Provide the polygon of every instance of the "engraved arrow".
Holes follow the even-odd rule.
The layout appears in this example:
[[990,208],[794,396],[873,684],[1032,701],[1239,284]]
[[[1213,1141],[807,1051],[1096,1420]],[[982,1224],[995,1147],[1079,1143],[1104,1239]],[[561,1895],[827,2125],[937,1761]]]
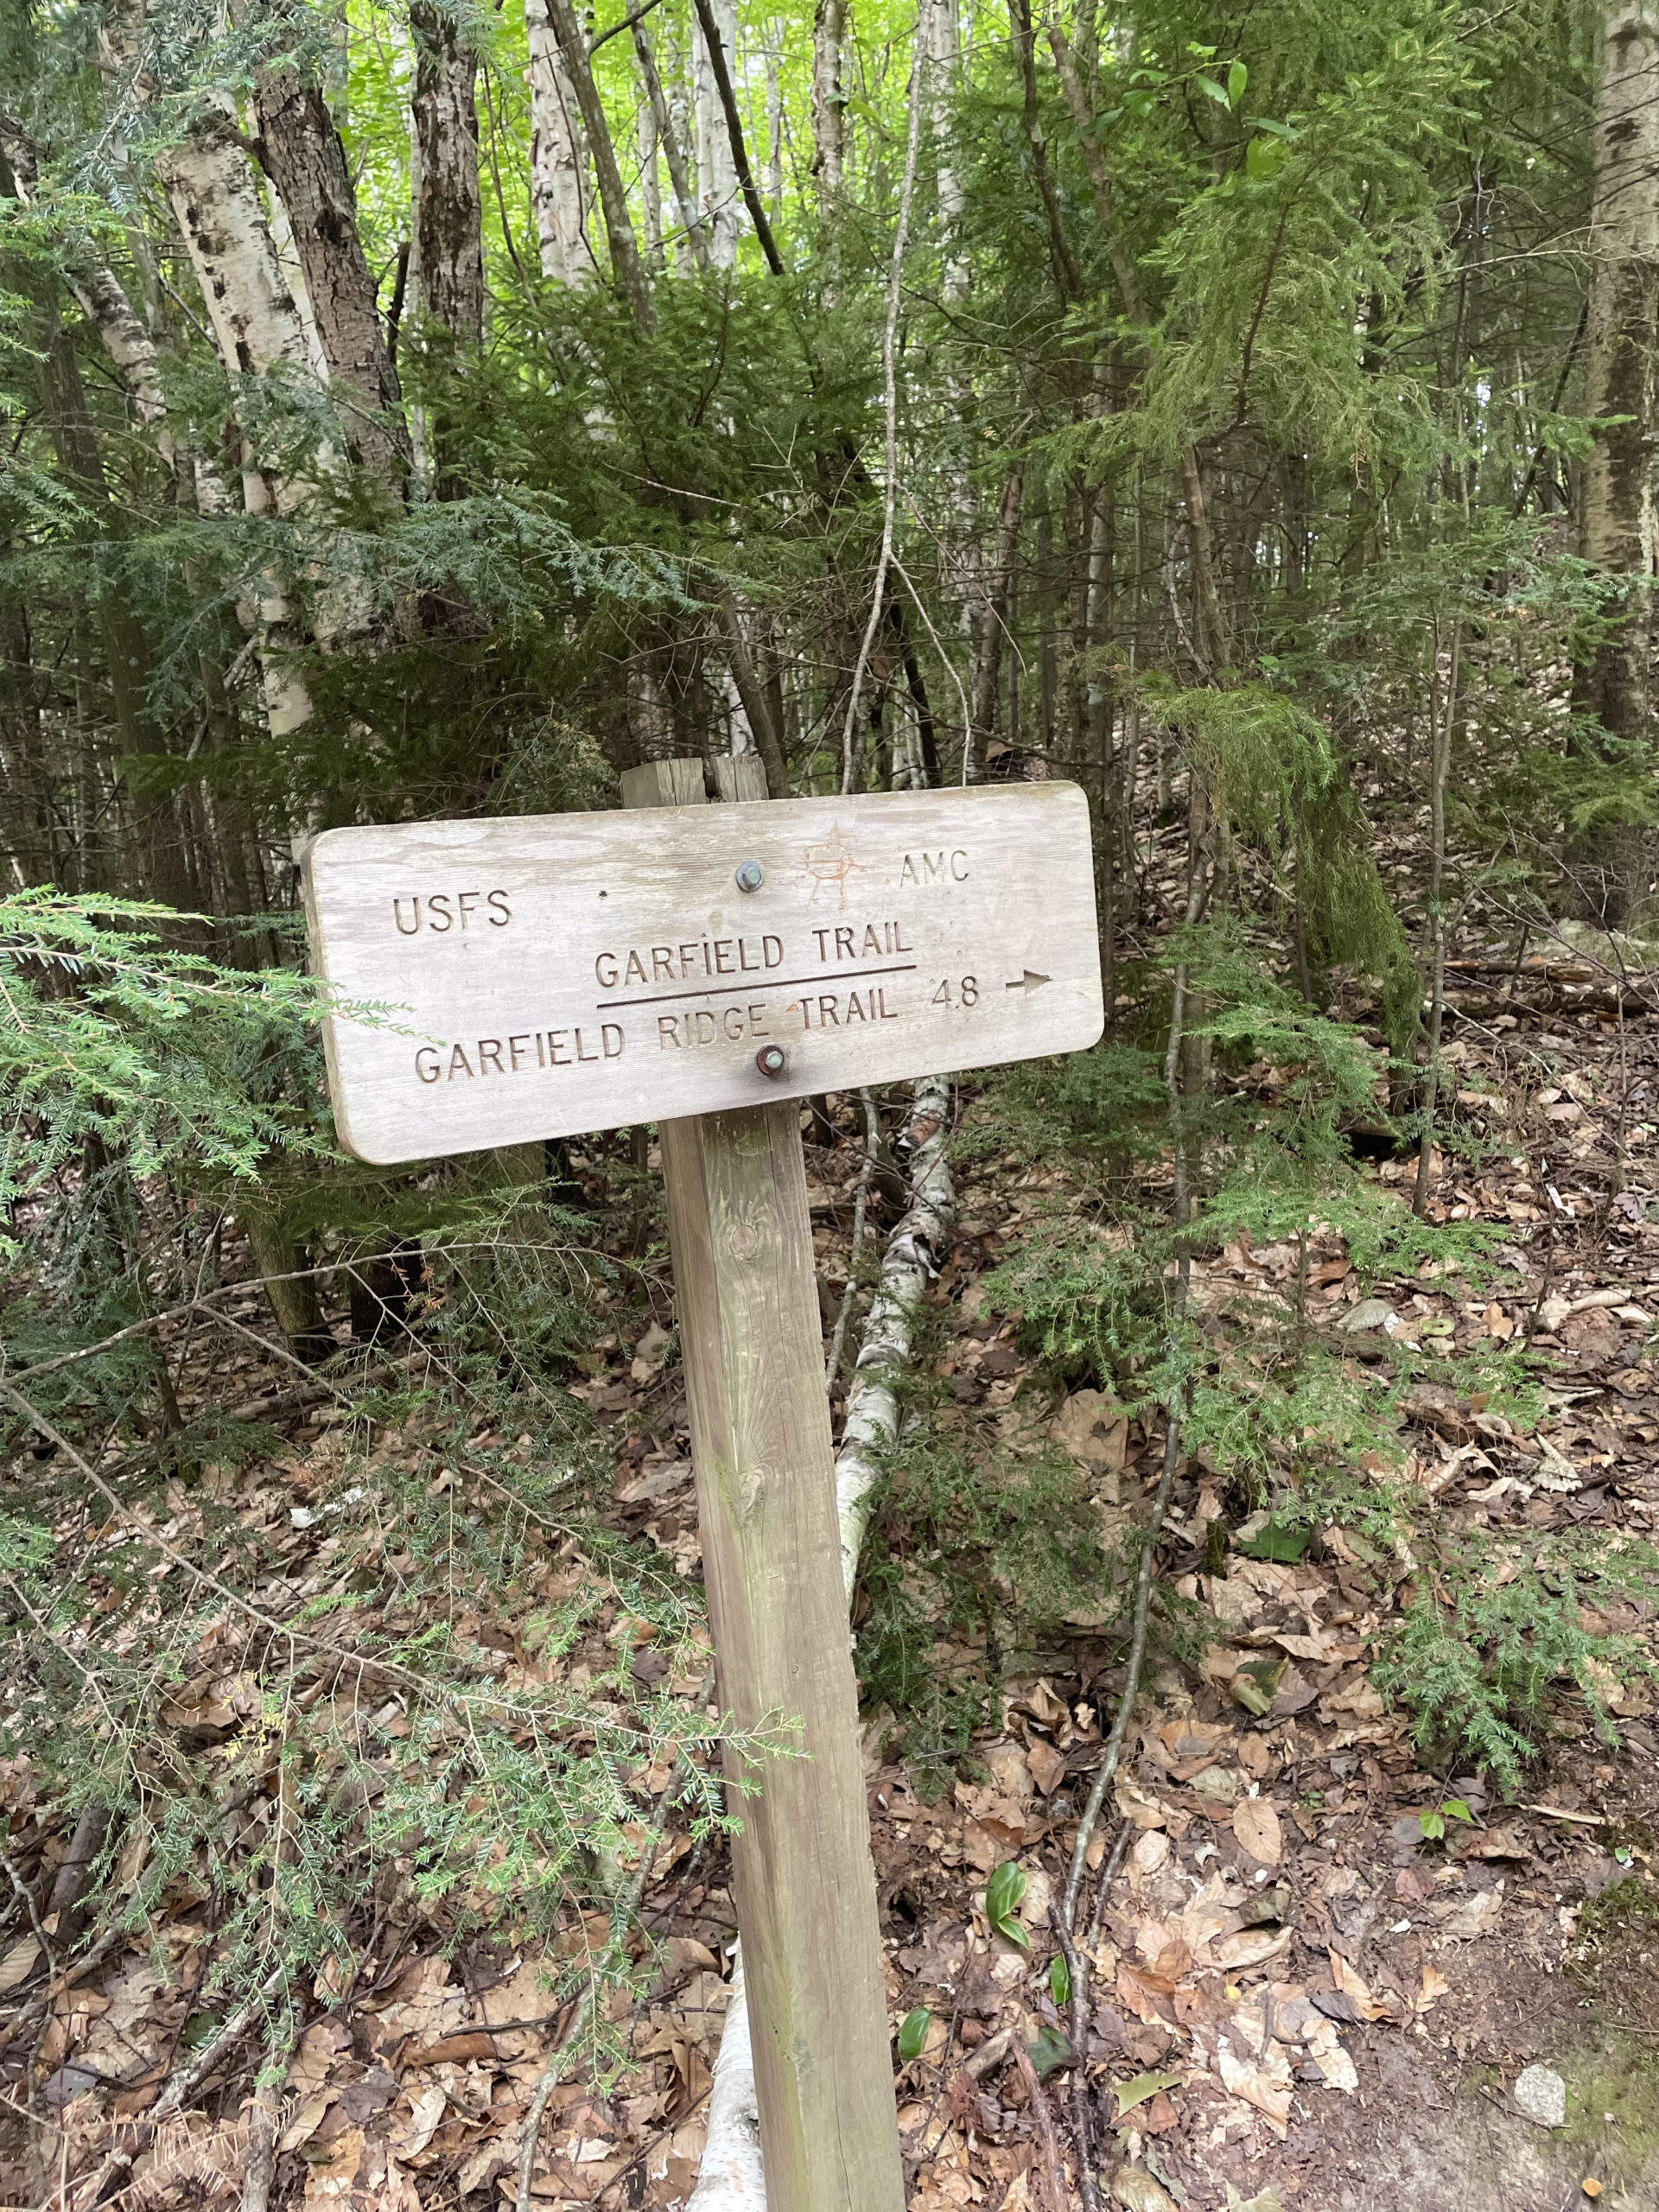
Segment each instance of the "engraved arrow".
[[1026,969],[1021,977],[1009,982],[1004,986],[1007,990],[1021,989],[1028,994],[1033,990],[1050,982],[1052,979],[1049,976]]

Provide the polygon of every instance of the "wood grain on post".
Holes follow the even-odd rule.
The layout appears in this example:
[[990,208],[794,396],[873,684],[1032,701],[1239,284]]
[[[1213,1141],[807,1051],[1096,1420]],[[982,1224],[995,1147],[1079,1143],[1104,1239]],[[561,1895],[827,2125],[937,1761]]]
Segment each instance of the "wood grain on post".
[[[743,1832],[734,1842],[734,1885],[748,1991],[768,2212],[901,2212],[904,2202],[882,1958],[835,1504],[833,1459],[798,1099],[660,1124],[707,1587],[721,1700],[740,1730],[798,1720],[805,1757],[768,1761],[759,1796],[736,1802]],[[628,806],[697,804],[704,798],[702,762],[666,761],[627,772],[621,785]],[[762,764],[742,758],[715,763],[722,798],[765,799]]]

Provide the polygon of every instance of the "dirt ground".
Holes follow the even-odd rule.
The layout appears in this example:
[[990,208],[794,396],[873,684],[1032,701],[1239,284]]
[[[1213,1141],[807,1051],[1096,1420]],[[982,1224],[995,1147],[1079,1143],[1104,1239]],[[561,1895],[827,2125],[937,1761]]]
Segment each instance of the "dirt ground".
[[[1659,1804],[1654,1694],[1639,1685],[1613,1700],[1622,1744],[1610,1750],[1569,1704],[1516,1802],[1503,1803],[1471,1775],[1431,1773],[1368,1676],[1381,1636],[1418,1571],[1326,1534],[1300,1562],[1250,1558],[1209,1540],[1217,1494],[1199,1464],[1179,1487],[1160,1557],[1167,1586],[1207,1607],[1214,1630],[1195,1663],[1157,1662],[1090,1862],[1125,1842],[1092,1939],[1086,2047],[1053,2058],[1071,2021],[1053,2000],[1048,1918],[1122,1675],[1097,1620],[1075,1616],[1013,1681],[958,1777],[919,1777],[888,1751],[891,1715],[868,1715],[866,1767],[893,2024],[925,2006],[926,2041],[898,2083],[912,2207],[1045,2212],[1082,2201],[1073,2114],[1084,2106],[1102,2198],[1136,2211],[1559,2212],[1579,2202],[1635,2212],[1659,2204],[1659,1925],[1652,1864]],[[1501,1116],[1504,1156],[1476,1174],[1444,1170],[1440,1211],[1507,1226],[1510,1289],[1473,1296],[1430,1274],[1372,1287],[1401,1325],[1465,1344],[1529,1329],[1546,1409],[1529,1429],[1433,1390],[1413,1393],[1403,1409],[1415,1474],[1451,1526],[1521,1535],[1589,1524],[1651,1537],[1659,1511],[1659,1389],[1649,1350],[1659,1298],[1659,1166],[1645,1170],[1659,1026],[1567,1012],[1499,1015],[1457,1044],[1466,1094]],[[517,2131],[563,2019],[549,2014],[543,1966],[509,1924],[456,1946],[438,1910],[399,1897],[378,1913],[349,1990],[318,1982],[288,2065],[274,2202],[400,2211],[512,2202]],[[187,1882],[157,1904],[149,1934],[29,2012],[36,1982],[7,1983],[0,2196],[8,2204],[205,2202],[235,2188],[258,2042],[251,2033],[160,2135],[140,2124],[180,2064],[179,2032],[211,1938]],[[549,2102],[531,2192],[539,2205],[676,2208],[695,2181],[734,1928],[723,1853],[669,1823],[644,1895],[639,1998],[611,2002],[628,2064],[602,2085],[575,2069]],[[1105,1525],[1123,1527],[1147,1510],[1162,1435],[1094,1391],[1059,1391],[976,1291],[1053,1179],[979,1169],[958,1185],[961,1239],[936,1289],[946,1421],[1015,1451],[1056,1440],[1088,1471]],[[604,1346],[574,1386],[613,1446],[616,1529],[652,1537],[684,1575],[699,1567],[683,1389],[653,1333]],[[222,1503],[282,1535],[294,1590],[326,1595],[363,1564],[329,1550],[327,1501],[420,1438],[387,1431],[353,1461],[330,1417],[289,1414],[289,1452]],[[1197,1268],[1193,1297],[1213,1323],[1297,1263],[1294,1251],[1237,1243]],[[827,1267],[844,1250],[857,1153],[849,1146],[810,1154],[815,1230]],[[235,1731],[235,1664],[206,1649],[191,1694],[203,1743]],[[4,1777],[14,1861],[49,1873],[65,1843],[39,1829],[22,1771]],[[1335,1243],[1314,1252],[1313,1293],[1331,1328],[1358,1310],[1360,1287]],[[1005,1862],[1022,1868],[1027,1950],[991,1930],[984,1885]],[[480,1599],[471,1627],[513,1670],[537,1671],[512,1616]],[[1562,2126],[1526,2118],[1514,2085],[1535,2064],[1566,2083]],[[1044,2081],[1034,2101],[1004,2036],[1031,2049]],[[1430,1838],[1421,1818],[1452,1796],[1469,1811]],[[1651,1614],[1630,1605],[1605,1624],[1650,1636]],[[550,1531],[545,1586],[575,1570]],[[594,1937],[573,1915],[564,1956]],[[200,1508],[176,1497],[175,1531]]]

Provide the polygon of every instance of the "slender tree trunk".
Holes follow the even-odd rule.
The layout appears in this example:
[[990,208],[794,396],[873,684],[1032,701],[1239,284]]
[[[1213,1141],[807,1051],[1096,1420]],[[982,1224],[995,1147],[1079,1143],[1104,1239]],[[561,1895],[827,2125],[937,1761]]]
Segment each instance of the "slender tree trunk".
[[614,147],[593,73],[585,36],[570,0],[547,0],[548,13],[569,84],[575,92],[593,162],[607,238],[613,277],[641,335],[651,335],[656,325],[648,276],[639,254]]
[[475,96],[476,55],[461,42],[454,19],[423,0],[410,10],[417,59],[413,102],[415,137],[419,149],[420,192],[415,212],[423,311],[429,320],[449,332],[459,345],[475,348],[483,343],[484,276],[478,122]]
[[155,343],[124,289],[106,263],[89,253],[74,260],[67,271],[68,283],[78,303],[95,330],[126,394],[139,427],[154,438],[158,453],[170,471],[176,460]]
[[552,281],[578,288],[592,282],[596,272],[585,226],[588,205],[588,165],[579,107],[543,0],[527,0],[526,25],[530,58],[529,79],[531,121],[531,183],[543,275]]
[[640,177],[639,190],[646,261],[653,277],[664,274],[666,268],[658,158],[658,143],[655,119],[648,100],[640,104],[637,117],[637,134]]
[[769,47],[766,64],[766,83],[768,140],[766,189],[769,219],[774,225],[782,220],[784,196],[784,105],[779,53],[775,44]]
[[687,247],[698,268],[709,267],[708,242],[686,166],[682,143],[667,102],[645,23],[642,19],[632,24],[635,49],[657,138],[667,167]]
[[[694,10],[692,29],[693,95],[699,205],[709,240],[709,260],[715,268],[728,269],[734,264],[739,232],[738,183],[732,142],[714,62],[700,13]],[[712,0],[711,19],[727,54],[734,52],[736,30],[736,0]]]
[[[41,397],[61,476],[81,505],[91,537],[108,544],[123,537],[124,508],[112,499],[72,335],[59,321],[56,281],[44,271],[22,273],[37,306],[42,354]],[[149,711],[149,690],[151,673],[149,639],[118,568],[95,597],[108,688],[108,712],[127,777],[166,749],[165,734]],[[122,842],[124,887],[182,908],[198,905],[175,798],[147,792],[141,785],[130,790],[123,814],[137,832]]]
[[923,43],[928,63],[923,91],[934,152],[938,215],[945,248],[941,291],[947,302],[958,302],[968,295],[969,266],[960,248],[958,230],[965,207],[965,192],[951,145],[951,104],[956,95],[961,65],[958,0],[921,0]]
[[1034,177],[1045,213],[1051,259],[1057,289],[1063,304],[1077,300],[1082,289],[1082,279],[1066,234],[1056,181],[1049,162],[1035,72],[1035,41],[1029,0],[1011,0],[1011,21],[1023,86],[1022,125],[1031,155]]
[[[1429,897],[1431,976],[1427,1061],[1421,1092],[1420,1141],[1412,1208],[1419,1218],[1426,1217],[1429,1196],[1445,1005],[1446,930],[1445,889],[1446,827],[1445,799],[1451,768],[1453,734],[1460,684],[1462,632],[1460,622],[1453,630],[1445,712],[1437,717],[1432,744],[1430,772],[1431,837]],[[1439,622],[1434,640],[1438,659]]]
[[774,275],[783,275],[785,267],[749,162],[731,67],[735,42],[722,26],[721,0],[692,0],[709,66],[723,118],[732,168],[767,265]]
[[1183,450],[1181,463],[1183,494],[1186,515],[1194,603],[1199,647],[1207,675],[1213,678],[1230,664],[1230,644],[1220,601],[1213,538],[1210,526],[1202,471],[1196,448],[1189,447]]
[[[155,166],[193,270],[221,362],[233,393],[244,379],[272,373],[304,382],[311,376],[311,361],[298,304],[284,278],[229,96],[212,98],[181,138],[159,149]],[[283,584],[268,573],[250,617],[257,627],[265,709],[271,735],[288,735],[310,720],[309,693],[290,656],[297,639]],[[241,453],[244,504],[251,517],[292,514],[311,497],[314,486],[303,479],[265,468],[249,445]],[[123,71],[131,65],[137,28],[130,8],[114,7],[105,18],[100,41],[106,62]]]
[[337,1347],[323,1318],[317,1284],[308,1251],[277,1215],[259,1210],[250,1201],[244,1224],[253,1260],[275,1318],[294,1353],[312,1364],[329,1357]]
[[[1650,735],[1650,662],[1655,626],[1652,584],[1659,566],[1655,499],[1656,381],[1659,375],[1659,12],[1643,0],[1607,0],[1603,16],[1603,52],[1596,102],[1585,411],[1599,427],[1583,470],[1580,533],[1582,557],[1623,590],[1622,623],[1580,672],[1574,702],[1618,741]],[[1585,842],[1573,858],[1586,905],[1594,917],[1610,925],[1623,921],[1643,893],[1647,836],[1616,827]]]
[[776,726],[766,691],[756,673],[739,607],[734,595],[728,591],[721,596],[721,612],[727,636],[729,666],[743,710],[766,773],[768,797],[776,799],[789,797],[789,784],[780,729]]
[[842,73],[846,25],[846,0],[817,0],[814,23],[811,112],[814,143],[813,172],[821,213],[831,212],[842,189],[844,168],[845,95]]
[[971,699],[971,722],[963,779],[965,783],[981,779],[988,766],[988,747],[994,734],[1002,653],[1018,542],[1024,487],[1022,472],[1016,468],[1007,480],[997,524],[995,552],[989,575],[982,580],[976,631]]

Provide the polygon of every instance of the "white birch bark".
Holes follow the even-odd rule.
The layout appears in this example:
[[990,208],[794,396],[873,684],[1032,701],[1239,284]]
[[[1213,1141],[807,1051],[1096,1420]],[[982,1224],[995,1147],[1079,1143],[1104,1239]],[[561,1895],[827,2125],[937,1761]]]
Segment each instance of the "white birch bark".
[[543,272],[550,280],[581,287],[593,283],[596,268],[587,235],[587,218],[592,199],[588,176],[586,145],[578,106],[543,0],[530,0],[526,9],[531,121],[531,191]]
[[759,749],[753,728],[741,698],[734,676],[728,666],[723,672],[723,686],[728,713],[730,734],[730,750],[734,756],[747,756],[758,754]]
[[660,178],[658,166],[658,137],[656,122],[649,100],[644,100],[638,110],[637,126],[640,168],[640,195],[643,241],[647,263],[654,273],[660,274],[665,268]]
[[957,302],[966,296],[969,284],[967,260],[956,247],[965,203],[964,189],[950,143],[950,107],[961,72],[960,33],[957,0],[921,0],[923,45],[927,61],[924,94],[935,153],[937,204],[939,225],[946,243],[942,289],[945,300]]
[[917,1316],[928,1283],[934,1278],[955,1235],[954,1190],[944,1149],[950,1115],[950,1078],[933,1075],[913,1084],[912,1108],[893,1147],[912,1188],[912,1205],[889,1236],[880,1279],[851,1379],[841,1446],[836,1459],[836,1492],[843,1574],[849,1601],[883,1455],[898,1439],[897,1383],[908,1361]]
[[168,412],[154,341],[122,284],[106,263],[89,254],[75,256],[67,273],[71,289],[83,313],[96,331],[140,425],[155,438],[158,451],[170,469],[175,462],[174,444],[166,423]]
[[741,1955],[734,1946],[733,1980],[710,2089],[707,2136],[697,2183],[689,2205],[701,2212],[765,2212],[766,2196],[760,2145],[757,2094]]
[[[707,267],[707,250],[683,150],[686,140],[683,92],[677,83],[671,97],[665,91],[647,25],[642,18],[632,24],[636,58],[652,118],[654,141],[668,169],[682,238],[677,251],[688,253],[696,267]],[[658,187],[659,230],[660,226],[660,191]]]
[[[912,1205],[891,1235],[849,1390],[842,1440],[836,1462],[837,1507],[844,1581],[849,1605],[881,1456],[898,1438],[898,1408],[894,1386],[910,1356],[917,1312],[954,1234],[954,1192],[944,1146],[950,1120],[950,1078],[930,1075],[912,1084],[912,1103],[893,1147],[912,1188]],[[711,2091],[707,2146],[687,2212],[755,2212],[766,2203],[750,2033],[739,1952]]]
[[181,143],[167,148],[157,157],[157,169],[198,283],[223,364],[232,377],[282,370],[302,378],[314,372],[314,359],[296,296],[283,273],[248,161],[238,137],[235,106],[225,95]]
[[[278,370],[308,378],[316,372],[301,312],[283,273],[246,155],[231,133],[237,127],[233,105],[227,97],[187,137],[159,156],[156,168],[194,270],[225,370],[232,381]],[[291,734],[309,721],[313,707],[303,677],[282,658],[281,639],[290,626],[291,609],[278,582],[266,576],[257,607],[262,681],[269,728],[275,737]],[[304,505],[314,488],[308,481],[260,470],[245,450],[244,505],[251,516],[293,514]]]
[[[734,265],[741,219],[735,165],[726,118],[701,27],[694,15],[691,34],[696,162],[699,205],[712,266],[727,270]],[[712,13],[735,89],[737,79],[737,0],[712,0]]]
[[821,213],[830,213],[844,181],[844,130],[845,96],[843,80],[846,0],[818,0],[815,13],[812,84],[813,168]]

